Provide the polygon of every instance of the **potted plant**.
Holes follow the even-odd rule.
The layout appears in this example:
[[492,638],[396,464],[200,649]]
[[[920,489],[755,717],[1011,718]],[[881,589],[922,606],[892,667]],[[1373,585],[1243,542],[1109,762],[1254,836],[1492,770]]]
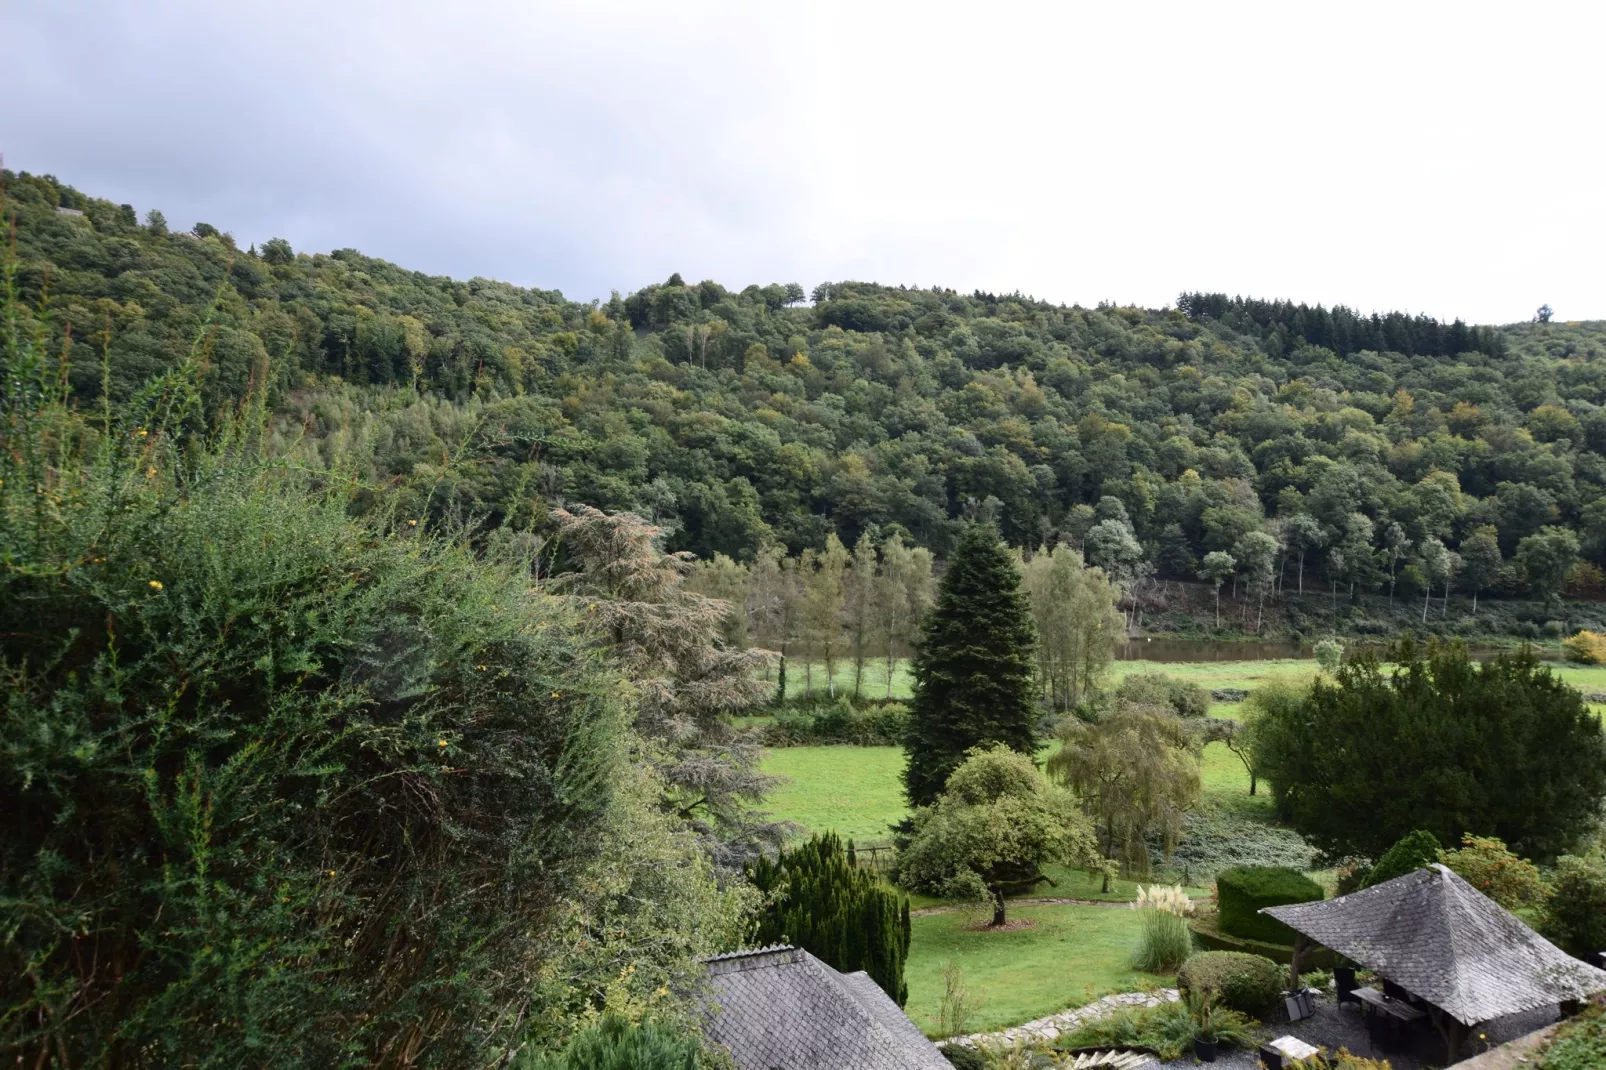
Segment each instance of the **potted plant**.
[[1190,992],[1188,998],[1188,1010],[1193,1023],[1194,1036],[1193,1041],[1194,1054],[1201,1062],[1212,1063],[1216,1060],[1220,1043],[1218,1017],[1212,993],[1199,993]]

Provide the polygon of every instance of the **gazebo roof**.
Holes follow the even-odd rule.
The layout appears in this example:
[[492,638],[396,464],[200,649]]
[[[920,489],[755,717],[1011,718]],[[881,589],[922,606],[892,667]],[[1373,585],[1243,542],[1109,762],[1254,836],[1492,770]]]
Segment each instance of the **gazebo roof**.
[[1374,971],[1468,1026],[1508,1015],[1586,996],[1606,988],[1606,973],[1569,956],[1441,864],[1434,865],[1332,900],[1264,908],[1261,912],[1287,924],[1296,931]]

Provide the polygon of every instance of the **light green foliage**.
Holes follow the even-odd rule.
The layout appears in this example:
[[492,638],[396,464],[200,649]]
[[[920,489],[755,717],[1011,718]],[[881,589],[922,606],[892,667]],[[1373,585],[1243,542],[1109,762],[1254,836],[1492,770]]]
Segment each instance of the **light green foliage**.
[[1080,553],[1062,544],[1050,551],[1043,547],[1022,567],[1023,581],[1038,634],[1037,675],[1039,688],[1056,711],[1072,710],[1098,692],[1113,660],[1114,645],[1122,638],[1124,619],[1117,607],[1119,592],[1100,569],[1084,567]]
[[1509,851],[1500,839],[1466,835],[1460,849],[1442,852],[1440,860],[1453,872],[1506,909],[1514,911],[1542,903],[1547,893],[1547,887],[1537,867]]
[[1606,860],[1598,852],[1582,856],[1562,856],[1558,860],[1550,882],[1551,886],[1544,913],[1543,931],[1550,939],[1569,953],[1580,957],[1606,949]]
[[1344,651],[1343,643],[1334,638],[1327,638],[1316,643],[1313,652],[1315,658],[1322,671],[1329,673],[1335,673],[1341,664]]
[[651,1021],[633,1023],[624,1017],[611,1013],[578,1034],[557,1054],[524,1053],[514,1064],[515,1070],[698,1070],[705,1065],[700,1043],[682,1028],[660,1025]]
[[1093,825],[1102,856],[1120,860],[1130,873],[1141,876],[1149,872],[1149,835],[1158,834],[1168,853],[1176,842],[1184,814],[1196,804],[1201,788],[1198,756],[1194,750],[1193,737],[1182,720],[1169,711],[1122,704],[1095,724],[1068,717],[1060,728],[1061,748],[1048,761],[1049,772],[1075,792]]
[[1209,693],[1197,683],[1158,672],[1138,672],[1125,675],[1115,690],[1114,699],[1116,703],[1149,708],[1168,709],[1179,717],[1204,717],[1208,711],[1211,699]]
[[898,859],[898,880],[904,887],[932,894],[963,897],[963,889],[981,887],[994,902],[994,924],[1003,924],[1005,893],[1039,883],[1045,863],[1082,864],[1092,857],[1093,841],[1085,818],[1069,794],[1048,782],[1029,758],[999,744],[990,750],[974,749],[950,777],[946,789],[933,806],[915,812],[913,837]]

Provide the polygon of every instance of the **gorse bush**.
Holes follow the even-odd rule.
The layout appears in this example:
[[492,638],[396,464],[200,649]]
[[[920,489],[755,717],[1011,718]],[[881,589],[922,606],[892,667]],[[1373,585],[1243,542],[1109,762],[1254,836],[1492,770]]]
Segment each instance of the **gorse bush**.
[[1562,641],[1563,654],[1569,662],[1592,665],[1606,662],[1606,636],[1593,631],[1582,630]]
[[[651,796],[634,764],[618,682],[581,640],[562,605],[534,591],[522,562],[483,560],[404,521],[352,520],[346,484],[271,462],[257,444],[260,411],[223,419],[203,436],[194,384],[203,352],[117,409],[88,416],[72,411],[10,290],[0,305],[0,416],[0,672],[5,675],[0,796],[0,1048],[27,1065],[339,1067],[481,1065],[533,1035],[560,1035],[589,1001],[643,999],[684,972],[722,916],[704,863],[642,800]],[[641,929],[675,913],[673,936],[648,946]],[[639,874],[620,848],[628,840],[653,871]]]

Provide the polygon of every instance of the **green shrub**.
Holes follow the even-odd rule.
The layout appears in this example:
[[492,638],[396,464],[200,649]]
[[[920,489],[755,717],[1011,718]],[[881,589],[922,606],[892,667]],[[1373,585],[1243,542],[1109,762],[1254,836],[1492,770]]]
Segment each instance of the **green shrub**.
[[1606,950],[1606,859],[1597,853],[1587,856],[1563,856],[1558,859],[1546,904],[1542,926],[1546,936],[1568,953],[1578,957]]
[[[262,455],[259,425],[231,421],[200,435],[192,368],[182,368],[112,411],[85,418],[54,393],[57,374],[14,335],[0,337],[0,653],[5,688],[0,713],[0,1048],[24,1064],[221,1067],[482,1066],[520,1045],[527,1031],[561,1033],[566,1019],[612,987],[635,1000],[684,977],[708,946],[702,909],[726,910],[695,844],[665,829],[655,782],[634,764],[620,680],[605,670],[565,605],[536,588],[523,561],[485,559],[405,523],[352,519],[345,480],[318,480]],[[635,887],[638,856],[652,868]]]
[[1177,985],[1182,992],[1208,994],[1226,1006],[1257,1017],[1275,1006],[1284,988],[1287,975],[1286,970],[1276,962],[1262,956],[1228,951],[1204,951],[1189,957],[1178,972]]
[[908,1000],[904,972],[910,937],[909,899],[879,879],[873,872],[853,866],[836,833],[826,833],[772,859],[761,857],[748,869],[749,882],[765,897],[754,939],[759,944],[789,943],[804,948],[835,969],[845,973],[863,970],[900,1006]]
[[683,1029],[670,1028],[648,1021],[637,1024],[610,1012],[598,1023],[580,1032],[557,1054],[524,1053],[514,1064],[516,1070],[698,1070],[702,1049],[700,1044]]
[[1328,638],[1315,643],[1313,650],[1313,656],[1322,670],[1330,674],[1336,672],[1342,662],[1344,647],[1340,641],[1334,638]]
[[948,1045],[942,1049],[944,1056],[950,1064],[958,1070],[987,1070],[987,1061],[984,1055],[976,1048],[962,1045]]
[[787,746],[837,744],[872,746],[900,745],[907,731],[909,708],[901,703],[885,703],[857,710],[844,696],[835,703],[822,705],[812,712],[803,711],[781,715],[764,731],[765,743],[770,746]]
[[1181,717],[1204,717],[1207,713],[1211,698],[1210,693],[1196,683],[1176,678],[1160,672],[1130,674],[1123,678],[1113,694],[1118,702],[1141,706],[1168,708]]
[[1281,867],[1236,867],[1217,874],[1217,882],[1220,928],[1227,935],[1285,945],[1293,944],[1294,934],[1286,925],[1257,911],[1265,907],[1321,900],[1324,889],[1298,871]]
[[[1083,1023],[1070,1033],[1063,1034],[1053,1043],[1056,1050],[1065,1051],[1083,1047],[1110,1046],[1146,1047],[1154,1049],[1166,1063],[1179,1060],[1192,1043],[1196,1031],[1194,1018],[1183,1000],[1164,1002],[1152,1007],[1138,1006],[1126,1007]],[[1227,1007],[1218,1007],[1212,1015],[1212,1031],[1224,1046],[1251,1049],[1260,1041],[1259,1030],[1244,1014]]]
[[1403,837],[1388,849],[1373,868],[1364,885],[1368,887],[1411,873],[1438,860],[1443,847],[1433,833],[1423,830],[1416,830]]
[[1562,1025],[1541,1053],[1535,1070],[1597,1070],[1606,1065],[1606,1008],[1597,1002],[1575,1018]]

